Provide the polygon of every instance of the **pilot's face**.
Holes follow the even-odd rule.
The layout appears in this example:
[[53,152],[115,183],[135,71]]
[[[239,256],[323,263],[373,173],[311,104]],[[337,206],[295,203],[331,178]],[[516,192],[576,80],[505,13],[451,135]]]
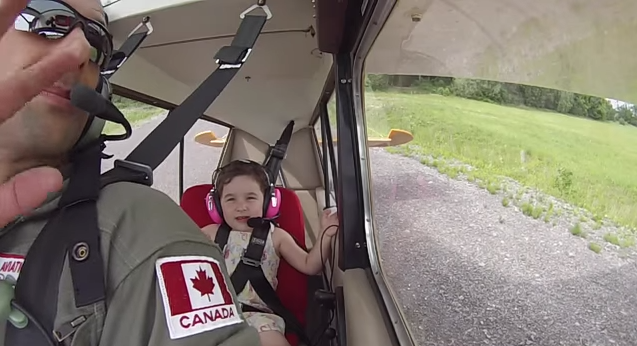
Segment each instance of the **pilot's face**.
[[[14,71],[25,69],[38,62],[57,49],[69,49],[67,45],[71,40],[75,45],[71,48],[82,52],[76,68],[68,72],[53,85],[46,89],[28,103],[11,118],[0,125],[0,150],[8,148],[18,157],[31,157],[44,158],[61,156],[68,152],[77,141],[88,120],[87,114],[71,105],[70,100],[70,90],[77,82],[96,89],[99,78],[100,68],[95,58],[96,49],[91,46],[100,46],[99,35],[91,35],[75,29],[78,33],[59,39],[51,39],[33,32],[23,31],[36,17],[24,10],[17,19],[14,27],[9,29],[0,39],[0,80],[9,77]],[[52,18],[60,23],[58,27],[64,27],[64,20],[70,18],[65,13],[72,14],[73,9],[89,20],[104,24],[105,16],[99,0],[66,0],[61,3],[39,1],[39,4],[35,2],[30,5],[34,8],[48,8],[44,6],[56,6],[57,16],[40,20],[38,25],[50,25]],[[69,4],[73,8],[64,12],[64,4]]]

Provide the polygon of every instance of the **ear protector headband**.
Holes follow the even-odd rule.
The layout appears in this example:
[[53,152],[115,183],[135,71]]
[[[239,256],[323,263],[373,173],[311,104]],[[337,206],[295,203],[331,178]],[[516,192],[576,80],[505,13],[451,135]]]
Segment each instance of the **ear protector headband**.
[[219,174],[226,168],[231,165],[242,164],[257,165],[266,177],[267,183],[267,187],[264,194],[263,217],[267,219],[272,219],[279,215],[280,207],[280,191],[275,188],[266,169],[263,166],[256,162],[248,160],[238,160],[230,163],[229,164],[218,169],[213,172],[213,186],[206,198],[206,203],[209,214],[214,224],[221,224],[224,222],[220,199],[217,188]]
[[[90,116],[88,120],[78,141],[74,147],[79,148],[97,139],[101,134],[104,128],[106,121],[100,118],[94,116]],[[112,100],[112,88],[109,81],[104,76],[100,74],[97,90],[104,98],[110,101]]]

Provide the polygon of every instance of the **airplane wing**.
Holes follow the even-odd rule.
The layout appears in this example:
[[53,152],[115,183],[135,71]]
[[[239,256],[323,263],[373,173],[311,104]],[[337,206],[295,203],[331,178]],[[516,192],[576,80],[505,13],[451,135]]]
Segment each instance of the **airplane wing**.
[[[387,147],[403,145],[412,141],[413,139],[413,135],[407,131],[399,129],[391,129],[386,137],[368,137],[367,144],[368,142],[368,147]],[[217,137],[212,130],[198,133],[195,137],[195,141],[200,144],[208,146],[220,148],[225,145],[226,135],[222,137]],[[334,144],[338,143],[335,137],[333,140]],[[319,139],[319,144],[320,146],[323,140]]]

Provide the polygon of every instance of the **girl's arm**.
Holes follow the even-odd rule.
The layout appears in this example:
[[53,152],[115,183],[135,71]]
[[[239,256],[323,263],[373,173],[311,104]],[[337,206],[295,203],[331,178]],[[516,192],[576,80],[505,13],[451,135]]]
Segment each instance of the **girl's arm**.
[[201,230],[210,240],[214,242],[219,225],[217,224],[209,224],[211,225],[204,226]]
[[338,218],[336,213],[330,214],[331,210],[324,210],[321,222],[322,231],[319,237],[319,243],[314,246],[309,253],[304,250],[298,245],[290,234],[283,230],[276,228],[274,235],[277,240],[277,249],[281,256],[292,266],[301,272],[307,275],[314,275],[320,273],[324,263],[331,255],[333,238],[336,234],[338,230]]

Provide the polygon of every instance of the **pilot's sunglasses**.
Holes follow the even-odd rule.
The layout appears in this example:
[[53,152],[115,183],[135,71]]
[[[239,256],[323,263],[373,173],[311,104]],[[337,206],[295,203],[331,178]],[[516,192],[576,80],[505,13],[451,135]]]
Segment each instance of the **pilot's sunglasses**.
[[69,33],[79,24],[82,29],[91,47],[90,60],[96,64],[102,69],[106,67],[112,55],[113,49],[112,37],[106,28],[100,23],[82,16],[79,12],[70,6],[58,0],[31,0],[27,6],[19,15],[16,19],[14,26],[16,30],[35,33],[50,39],[56,39],[64,37]]

